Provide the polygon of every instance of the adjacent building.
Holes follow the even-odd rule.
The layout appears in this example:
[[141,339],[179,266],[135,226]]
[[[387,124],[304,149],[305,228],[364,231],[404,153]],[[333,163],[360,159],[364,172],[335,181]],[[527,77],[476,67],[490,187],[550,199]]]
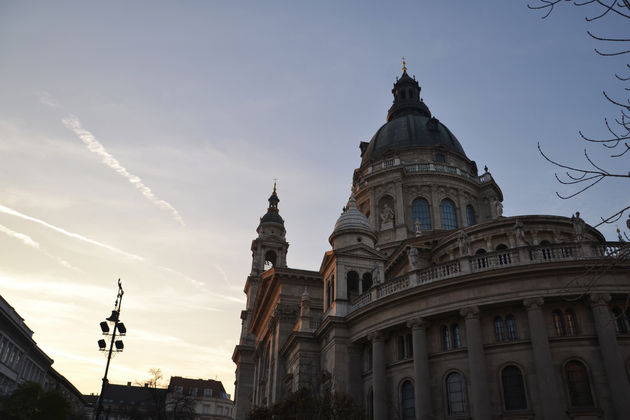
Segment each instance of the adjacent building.
[[76,413],[81,413],[85,408],[85,402],[82,395],[74,385],[52,367],[53,361],[37,344],[33,338],[33,332],[26,324],[24,320],[4,298],[0,295],[0,396],[10,394],[20,383],[31,382],[39,383],[44,390],[57,389],[71,405]]
[[221,381],[206,379],[195,379],[179,377],[171,377],[168,389],[167,402],[167,411],[170,413],[187,413],[191,415],[190,418],[196,420],[227,420],[233,418],[233,413],[234,403],[226,392]]
[[486,167],[481,172],[452,132],[432,114],[420,95],[420,84],[404,70],[392,88],[394,99],[385,123],[368,142],[360,142],[361,164],[354,172],[351,197],[330,234],[331,249],[324,254],[319,272],[287,267],[288,244],[275,186],[252,243],[252,267],[244,288],[248,303],[241,313],[242,334],[232,356],[236,366],[235,419],[244,419],[254,406],[270,406],[299,388],[348,393],[362,405],[370,419],[548,419],[630,419],[630,313],[627,306],[630,293],[630,249],[625,242],[607,242],[599,231],[585,224],[578,212],[570,217],[547,215],[503,216],[503,191]]

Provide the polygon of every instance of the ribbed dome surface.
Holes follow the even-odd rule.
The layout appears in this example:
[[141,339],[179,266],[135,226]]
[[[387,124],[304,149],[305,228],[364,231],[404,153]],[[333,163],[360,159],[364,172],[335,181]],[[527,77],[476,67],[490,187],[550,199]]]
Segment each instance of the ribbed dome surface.
[[395,152],[410,148],[419,147],[442,146],[465,156],[465,152],[457,139],[450,131],[447,127],[436,119],[422,115],[412,114],[408,114],[392,120],[381,127],[372,138],[363,156],[363,163],[377,159],[389,152]]
[[332,236],[336,235],[344,231],[363,231],[371,235],[374,235],[374,231],[371,226],[367,217],[359,211],[356,205],[356,199],[352,193],[346,209],[341,215],[336,222]]

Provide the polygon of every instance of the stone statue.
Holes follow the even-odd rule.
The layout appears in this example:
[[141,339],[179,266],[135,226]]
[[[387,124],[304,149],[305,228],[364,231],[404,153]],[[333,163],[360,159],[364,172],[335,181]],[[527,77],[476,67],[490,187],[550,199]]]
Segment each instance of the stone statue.
[[419,253],[416,247],[410,246],[412,247],[408,247],[407,252],[409,262],[410,270],[410,271],[417,270],[419,267]]
[[383,280],[381,276],[381,271],[379,266],[377,266],[374,270],[374,277],[373,275],[374,284],[379,284],[383,283]]
[[571,218],[576,238],[576,241],[579,242],[583,241],[584,237],[585,221],[581,218],[580,217],[580,212],[576,212]]
[[464,257],[469,255],[469,243],[467,234],[463,229],[460,231],[459,238],[459,249],[460,257]]
[[417,218],[414,223],[414,231],[416,235],[417,236],[421,236],[422,232],[421,231],[421,223],[419,219]]
[[384,224],[388,223],[393,222],[394,214],[394,213],[391,207],[386,203],[385,203],[382,210],[381,219],[381,223]]
[[495,201],[496,213],[496,217],[502,217],[503,215],[503,207],[502,203],[498,200]]
[[515,226],[514,226],[516,238],[516,245],[519,246],[523,246],[525,243],[526,245],[524,230],[523,231],[524,225],[519,219],[516,219]]

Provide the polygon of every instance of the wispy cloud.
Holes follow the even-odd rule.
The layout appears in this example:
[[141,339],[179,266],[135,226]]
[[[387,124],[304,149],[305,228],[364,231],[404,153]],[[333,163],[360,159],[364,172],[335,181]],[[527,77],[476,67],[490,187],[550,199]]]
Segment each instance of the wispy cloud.
[[86,145],[91,152],[101,156],[103,163],[125,178],[139,190],[144,197],[157,206],[162,209],[169,210],[175,220],[183,226],[186,226],[178,211],[168,202],[157,197],[149,187],[145,185],[139,177],[131,173],[124,167],[119,162],[115,157],[110,154],[91,132],[83,128],[77,116],[71,114],[62,119],[63,124],[69,129],[73,131]]
[[10,237],[17,239],[24,243],[24,244],[33,248],[39,249],[40,247],[39,243],[35,241],[29,236],[12,230],[0,224],[0,232],[4,233]]
[[14,231],[6,226],[0,225],[0,232],[4,233],[10,237],[20,240],[24,244],[35,249],[36,249],[48,257],[53,259],[63,266],[74,271],[81,271],[64,260],[46,251],[41,248],[39,243],[27,235],[19,232]]
[[124,256],[130,259],[141,261],[144,261],[144,258],[124,251],[109,245],[97,241],[76,233],[74,233],[53,225],[40,219],[26,215],[17,211],[0,204],[0,213],[3,213],[18,217],[22,219],[37,223],[62,234],[69,237],[103,248]]

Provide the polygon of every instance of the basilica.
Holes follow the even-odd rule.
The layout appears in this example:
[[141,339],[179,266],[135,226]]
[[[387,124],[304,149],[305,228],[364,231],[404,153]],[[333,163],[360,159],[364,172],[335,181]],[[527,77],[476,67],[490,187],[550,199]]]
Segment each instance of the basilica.
[[275,186],[251,246],[252,264],[244,288],[248,303],[241,313],[242,331],[232,357],[236,365],[235,419],[244,420],[254,407],[273,405],[300,388],[345,393],[355,399],[370,420],[533,419],[630,419],[630,263],[620,255],[628,253],[624,242],[609,242],[576,214],[570,217],[547,215],[503,216],[501,188],[485,167],[481,172],[452,132],[432,114],[421,97],[421,86],[404,70],[392,88],[393,100],[385,122],[368,142],[360,142],[361,164],[354,170],[352,192],[329,237],[331,248],[323,256],[319,272],[288,267],[287,260],[288,242]]

